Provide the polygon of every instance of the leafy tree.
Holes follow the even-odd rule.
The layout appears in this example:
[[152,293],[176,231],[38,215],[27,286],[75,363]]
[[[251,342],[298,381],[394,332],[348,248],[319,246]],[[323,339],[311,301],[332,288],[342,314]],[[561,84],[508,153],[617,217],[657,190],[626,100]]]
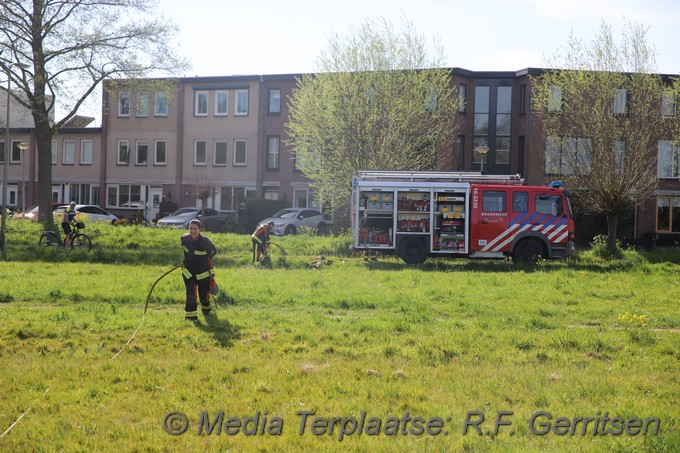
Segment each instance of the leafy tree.
[[[188,65],[171,44],[177,27],[156,13],[157,0],[5,0],[0,3],[0,70],[10,78],[18,93],[12,92],[12,96],[33,114],[37,144],[40,215],[42,223],[51,224],[52,179],[51,142],[53,137],[78,111],[103,80],[123,78],[134,79],[145,77],[157,71],[172,73],[185,69]],[[51,119],[58,101],[67,114],[56,122]]]
[[585,211],[605,214],[607,218],[607,248],[612,255],[616,250],[616,234],[619,216],[650,197],[657,188],[657,158],[658,139],[669,138],[672,130],[677,130],[678,117],[663,115],[660,100],[674,98],[672,82],[655,73],[655,54],[646,42],[647,27],[629,22],[624,28],[622,40],[617,43],[613,37],[611,27],[603,23],[597,36],[588,44],[570,35],[563,55],[548,65],[558,69],[546,71],[534,79],[533,108],[541,121],[546,140],[545,173],[559,175],[571,186],[579,189],[577,198]]
[[302,76],[290,100],[290,117],[287,125],[288,143],[294,151],[297,165],[309,178],[319,200],[337,207],[345,206],[350,198],[350,183],[352,175],[358,170],[432,170],[437,168],[437,153],[446,151],[448,140],[455,135],[455,120],[459,99],[451,84],[451,75],[449,69],[442,69],[441,48],[436,44],[431,56],[424,39],[415,33],[412,24],[404,20],[402,29],[398,32],[387,21],[367,20],[347,37],[331,36],[328,48],[317,58],[318,74]]

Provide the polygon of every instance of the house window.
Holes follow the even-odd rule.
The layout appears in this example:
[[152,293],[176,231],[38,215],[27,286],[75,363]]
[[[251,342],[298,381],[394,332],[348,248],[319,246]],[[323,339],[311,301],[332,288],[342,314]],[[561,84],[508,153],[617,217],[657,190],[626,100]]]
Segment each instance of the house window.
[[162,92],[157,92],[155,95],[155,116],[168,116],[168,108],[167,97],[166,93]]
[[662,117],[675,117],[676,111],[676,93],[672,90],[663,90],[661,94],[660,111]]
[[228,113],[228,91],[217,91],[215,94],[215,116],[226,116]]
[[560,175],[585,174],[589,174],[591,170],[590,160],[592,145],[592,140],[588,138],[558,137],[548,137],[546,141],[545,169],[546,174]]
[[207,159],[207,142],[203,140],[197,140],[195,142],[194,165],[206,165]]
[[117,165],[129,165],[129,144],[128,140],[118,140]]
[[235,114],[241,116],[248,114],[248,103],[249,101],[248,90],[236,90],[235,110]]
[[496,129],[495,152],[495,164],[510,165],[510,152],[511,114],[511,107],[512,87],[507,86],[497,87],[496,112]]
[[263,189],[263,193],[264,199],[269,200],[279,200],[279,191],[280,191],[278,186],[264,186]]
[[620,116],[628,114],[628,91],[624,89],[616,89],[614,97],[613,111],[614,115],[618,115]]
[[301,171],[300,162],[299,163],[300,159],[298,157],[296,152],[293,152],[293,170],[296,171]]
[[92,140],[81,140],[80,165],[92,165]]
[[155,140],[154,161],[154,165],[166,165],[167,161],[167,142],[162,140]]
[[293,196],[293,208],[307,208],[308,206],[309,191],[307,189],[295,188]]
[[680,197],[657,197],[657,212],[656,231],[660,233],[680,233]]
[[269,107],[268,114],[281,114],[281,89],[269,89]]
[[626,140],[616,140],[614,144],[614,148],[615,168],[618,174],[622,174],[624,169],[626,153]]
[[431,111],[437,109],[438,99],[438,95],[437,88],[433,86],[429,86],[426,93],[425,111]]
[[135,185],[122,184],[118,185],[111,185],[107,186],[107,206],[117,207],[118,206],[130,206],[131,203],[141,203],[142,201],[141,197],[142,189],[142,185]]
[[465,84],[460,84],[459,87],[459,96],[460,102],[459,107],[458,109],[459,113],[466,113],[467,99],[467,85]]
[[269,136],[268,139],[267,165],[267,170],[279,170],[280,150],[280,138],[277,136]]
[[12,141],[11,144],[11,148],[10,163],[13,163],[18,164],[22,163],[22,153],[20,148],[19,147],[20,141]]
[[208,116],[208,91],[195,91],[195,101],[194,116]]
[[136,142],[136,165],[147,165],[148,161],[148,142],[145,140],[140,140]]
[[73,165],[75,162],[75,144],[74,140],[63,140],[63,158],[62,163],[65,165]]
[[[57,140],[52,140],[51,143],[51,163],[54,165],[58,164],[57,163]],[[0,147],[5,146],[3,142],[0,146]],[[0,161],[4,161],[4,159],[0,160]]]
[[527,102],[526,95],[526,84],[521,84],[523,85],[520,85],[519,108],[519,113],[522,114],[526,114],[526,100]]
[[3,140],[4,141],[0,141],[0,163],[4,164],[5,160],[5,141]]
[[227,142],[223,141],[215,141],[215,148],[214,165],[219,166],[226,166],[227,162]]
[[668,140],[663,140],[658,142],[657,176],[660,178],[672,179],[673,178],[680,178],[680,142],[676,142]]
[[562,90],[559,86],[551,85],[549,94],[548,103],[548,111],[555,113],[560,112],[562,108]]
[[140,93],[137,95],[136,116],[139,117],[149,117],[150,97],[149,93]]
[[124,116],[126,117],[130,115],[130,98],[128,93],[119,93],[118,116]]
[[234,140],[234,157],[233,166],[246,166],[246,140]]

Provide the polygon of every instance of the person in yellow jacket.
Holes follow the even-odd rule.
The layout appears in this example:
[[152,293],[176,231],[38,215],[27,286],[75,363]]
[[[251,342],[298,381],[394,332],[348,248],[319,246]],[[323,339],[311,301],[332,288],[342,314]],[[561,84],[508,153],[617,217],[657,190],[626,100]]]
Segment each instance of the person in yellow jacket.
[[251,236],[253,245],[253,261],[259,262],[262,256],[266,255],[269,245],[270,247],[270,234],[275,225],[273,221],[271,221],[266,224],[260,225]]
[[198,320],[197,299],[199,300],[204,316],[211,313],[210,296],[210,282],[214,275],[212,259],[217,253],[216,247],[209,239],[201,234],[201,222],[197,219],[192,219],[189,224],[189,232],[181,236],[181,244],[184,250],[184,258],[182,272],[186,290],[185,318],[194,321]]

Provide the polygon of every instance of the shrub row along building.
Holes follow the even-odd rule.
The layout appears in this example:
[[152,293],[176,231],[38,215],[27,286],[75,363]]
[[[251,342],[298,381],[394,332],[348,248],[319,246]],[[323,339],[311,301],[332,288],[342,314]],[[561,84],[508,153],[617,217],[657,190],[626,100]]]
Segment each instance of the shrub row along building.
[[[109,83],[103,91],[102,127],[87,127],[77,118],[52,141],[53,201],[99,205],[117,214],[128,215],[141,206],[147,219],[156,218],[164,202],[174,206],[199,206],[198,190],[209,189],[208,206],[220,210],[236,210],[243,202],[253,199],[281,200],[293,207],[315,207],[315,198],[308,181],[297,166],[294,152],[286,145],[287,100],[292,94],[300,74],[288,74],[164,79],[144,90],[126,91],[124,85]],[[531,108],[532,76],[540,75],[544,70],[531,68],[513,72],[476,72],[454,67],[451,81],[465,101],[457,113],[460,127],[456,130],[450,148],[441,154],[441,169],[456,171],[479,171],[484,158],[483,171],[492,174],[520,174],[529,184],[542,184],[559,176],[554,159],[548,159],[547,140]],[[680,147],[669,130],[667,136],[659,137],[656,154],[649,157],[658,161],[659,188],[654,197],[638,207],[625,224],[627,237],[638,239],[651,232],[672,237],[680,234]],[[31,116],[12,105],[7,204],[27,207],[37,203],[37,157]],[[675,96],[658,111],[660,115],[676,115]],[[482,157],[476,150],[480,144],[488,146],[488,153]],[[17,145],[21,142],[30,144],[26,153]]]

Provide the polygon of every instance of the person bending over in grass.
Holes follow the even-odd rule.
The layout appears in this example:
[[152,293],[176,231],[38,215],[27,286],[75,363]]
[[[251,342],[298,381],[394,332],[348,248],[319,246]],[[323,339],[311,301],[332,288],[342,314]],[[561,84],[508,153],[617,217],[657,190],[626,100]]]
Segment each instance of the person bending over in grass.
[[256,230],[251,236],[253,245],[253,261],[259,262],[263,256],[267,254],[268,249],[270,245],[270,234],[273,229],[275,225],[273,221],[271,221],[264,225],[260,225]]
[[181,244],[184,250],[184,259],[182,269],[183,278],[186,290],[185,319],[197,322],[198,317],[197,306],[197,298],[199,301],[204,315],[211,314],[210,293],[210,282],[214,275],[212,259],[217,253],[216,248],[210,240],[201,234],[201,222],[197,219],[192,219],[189,224],[189,232],[181,236]]

